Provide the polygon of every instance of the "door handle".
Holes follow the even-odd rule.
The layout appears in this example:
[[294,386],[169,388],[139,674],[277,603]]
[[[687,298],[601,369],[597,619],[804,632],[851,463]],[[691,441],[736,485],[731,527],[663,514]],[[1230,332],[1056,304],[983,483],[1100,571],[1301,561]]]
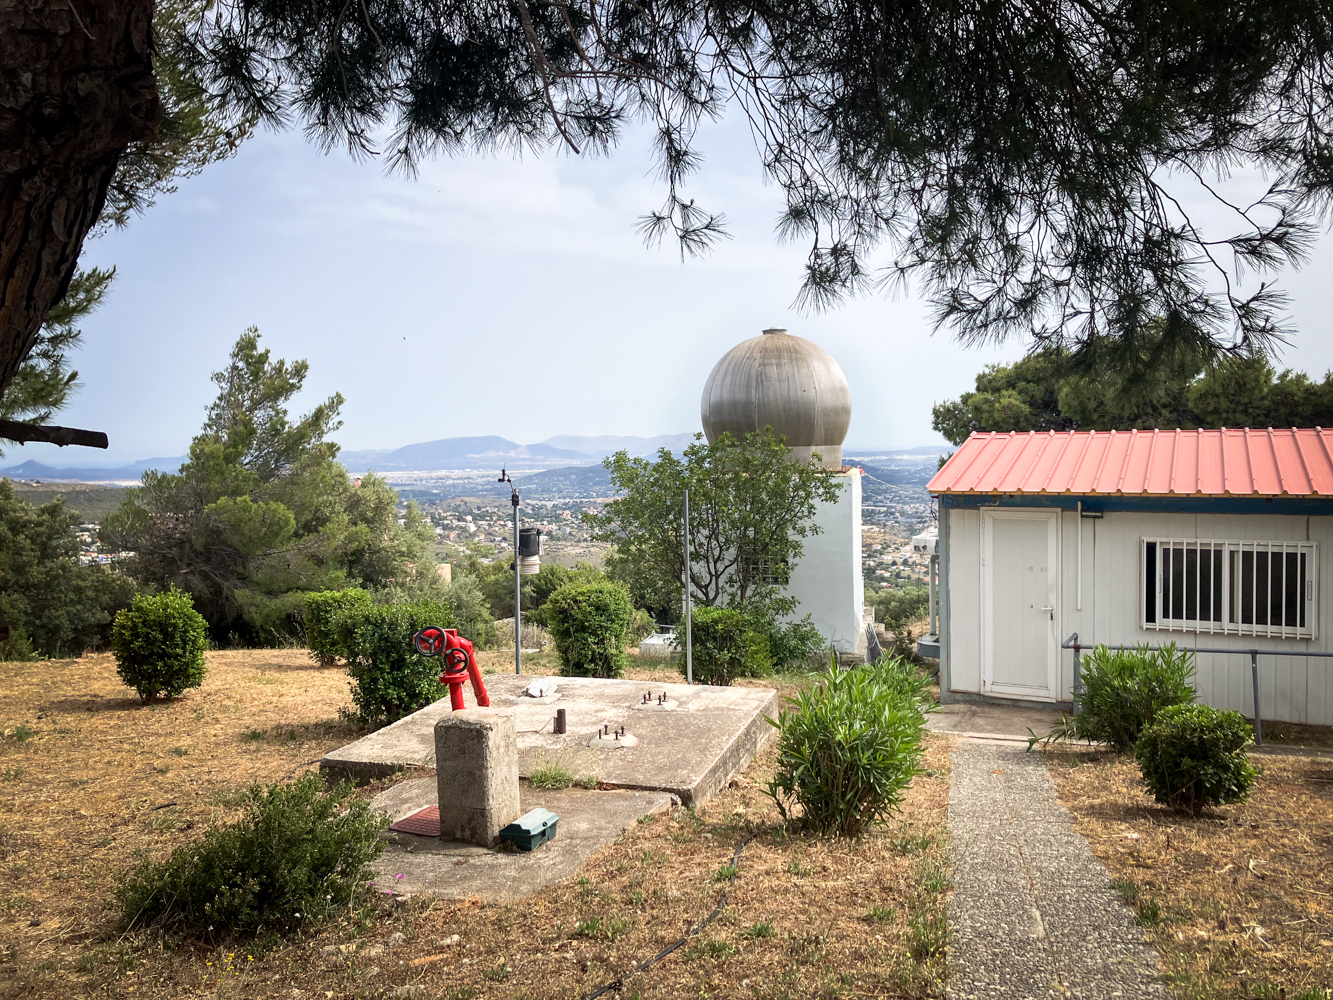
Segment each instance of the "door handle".
[[1048,612],[1050,615],[1050,619],[1053,623],[1053,616],[1054,606],[1044,606],[1041,610]]

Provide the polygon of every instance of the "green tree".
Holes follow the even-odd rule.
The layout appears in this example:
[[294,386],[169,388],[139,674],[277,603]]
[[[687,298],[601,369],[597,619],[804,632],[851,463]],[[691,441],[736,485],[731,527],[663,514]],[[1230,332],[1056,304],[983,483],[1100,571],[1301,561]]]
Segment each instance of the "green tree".
[[[18,4],[0,8],[0,63],[9,74],[33,74],[0,121],[0,218],[26,218],[0,239],[0,287],[19,290],[0,313],[0,395],[65,286],[126,152],[162,137],[166,62],[195,80],[219,120],[299,124],[319,143],[361,155],[387,151],[389,163],[408,172],[429,154],[484,149],[606,151],[629,121],[649,121],[666,186],[665,203],[643,220],[647,236],[672,235],[691,253],[721,236],[724,220],[686,195],[685,182],[702,161],[698,125],[733,108],[748,119],[763,166],[787,197],[779,235],[809,240],[804,300],[817,306],[880,283],[916,279],[938,319],[970,342],[1019,334],[1080,345],[1107,334],[1135,360],[1134,339],[1148,317],[1164,316],[1169,340],[1203,349],[1266,347],[1281,333],[1282,298],[1270,282],[1241,293],[1230,269],[1270,272],[1302,258],[1333,206],[1328,150],[1333,143],[1333,8],[1310,0],[1235,0],[1226,4],[1103,0],[927,0],[915,4],[814,0],[759,4],[662,0],[654,4],[536,3],[478,4],[469,0],[371,0],[361,3],[236,0],[185,9],[178,24],[153,20],[151,0],[104,0],[96,5]],[[1273,180],[1254,205],[1232,204],[1213,180],[1250,169]],[[1225,216],[1211,228],[1192,215],[1198,195]]]
[[689,489],[691,506],[690,573],[692,599],[702,606],[771,607],[785,614],[795,609],[795,601],[781,593],[789,573],[803,554],[801,539],[820,531],[813,521],[818,502],[835,502],[842,487],[818,466],[792,461],[784,438],[768,428],[737,440],[726,434],[709,444],[700,436],[678,456],[663,448],[654,462],[619,452],[605,460],[618,496],[598,513],[583,515],[597,539],[614,544],[607,561],[609,575],[626,583],[636,604],[652,609],[680,601],[684,567],[683,492]]
[[355,489],[336,458],[338,446],[326,438],[337,428],[342,397],[337,393],[295,421],[286,406],[301,389],[309,369],[304,361],[273,360],[252,327],[237,340],[226,368],[212,377],[220,392],[208,410],[203,430],[191,443],[188,460],[175,475],[150,470],[103,527],[103,538],[117,547],[134,551],[133,573],[160,589],[173,586],[190,594],[216,640],[266,643],[297,632],[303,597],[307,592],[356,585],[376,590],[404,583],[418,565],[433,563],[428,544],[431,537],[414,505],[409,504],[402,526],[397,522],[397,496],[380,478],[367,475]]
[[[525,585],[523,593],[525,619],[543,626],[547,625],[545,607],[551,596],[563,586],[583,586],[603,582],[607,575],[595,566],[579,562],[573,569],[555,563],[542,564],[539,572]],[[509,608],[512,615],[512,589],[509,598]]]
[[69,354],[82,345],[82,330],[76,325],[100,306],[114,277],[114,269],[92,268],[78,271],[71,280],[67,294],[49,312],[30,353],[19,369],[7,392],[0,399],[0,419],[46,423],[56,411],[63,408],[78,386],[79,373],[71,367]]
[[[160,194],[175,191],[176,180],[197,174],[207,165],[231,155],[251,133],[256,119],[224,113],[205,91],[203,81],[181,60],[184,31],[212,5],[208,0],[155,0],[150,9],[156,44],[152,67],[157,87],[156,129],[134,137],[119,158],[106,160],[98,169],[107,179],[104,201],[79,217],[80,228],[87,222],[89,237],[127,225],[133,216],[146,212]],[[0,418],[42,424],[63,407],[77,387],[77,374],[69,364],[69,355],[82,345],[77,324],[103,301],[116,269],[72,269],[66,288],[46,316],[6,391],[0,376]]]
[[71,657],[106,640],[115,611],[129,602],[135,588],[126,577],[97,565],[82,566],[78,561],[79,546],[73,530],[79,519],[58,499],[36,508],[15,495],[11,482],[0,478],[0,618],[7,619],[10,635],[7,641],[0,634],[0,659],[22,658],[34,652],[53,657]]
[[1278,373],[1264,355],[1228,356],[1209,364],[1203,357],[1158,358],[1131,374],[1119,366],[1114,355],[1105,355],[1091,365],[1056,346],[1038,351],[1010,365],[989,365],[976,377],[975,390],[933,407],[933,427],[956,446],[976,431],[1110,430],[1117,429],[1326,426],[1333,420],[1333,372],[1318,383],[1305,374],[1286,370]]

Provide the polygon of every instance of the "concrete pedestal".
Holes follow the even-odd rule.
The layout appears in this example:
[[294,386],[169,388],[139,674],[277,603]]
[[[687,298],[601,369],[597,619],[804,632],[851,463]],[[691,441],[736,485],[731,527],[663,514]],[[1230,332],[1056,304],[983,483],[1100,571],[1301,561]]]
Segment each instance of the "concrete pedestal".
[[441,838],[471,842],[490,847],[498,843],[499,830],[520,816],[518,753],[513,709],[473,708],[453,712],[439,719],[434,726],[437,791]]

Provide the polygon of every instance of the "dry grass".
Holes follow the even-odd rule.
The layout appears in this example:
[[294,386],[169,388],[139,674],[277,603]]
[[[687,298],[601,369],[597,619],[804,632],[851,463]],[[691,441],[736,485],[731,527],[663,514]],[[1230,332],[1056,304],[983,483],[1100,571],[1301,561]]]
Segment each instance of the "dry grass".
[[1133,759],[1073,750],[1046,753],[1061,799],[1073,813],[1076,825],[1150,931],[1178,997],[1323,998],[1323,992],[1304,993],[1333,985],[1333,760],[1255,755],[1263,770],[1250,802],[1211,810],[1196,820],[1156,804],[1144,790]]
[[[929,956],[948,885],[944,850],[950,740],[931,736],[926,760],[931,774],[915,781],[897,823],[854,844],[784,834],[763,789],[775,763],[771,749],[699,811],[680,809],[638,826],[591,858],[580,876],[511,906],[417,900],[400,907],[381,900],[344,914],[320,933],[260,953],[240,942],[221,948],[116,931],[110,896],[115,879],[142,851],[159,858],[231,815],[231,795],[245,783],[280,780],[355,735],[337,717],[350,703],[344,671],[312,665],[302,650],[212,653],[206,685],[172,703],[144,706],[117,682],[109,656],[46,664],[0,664],[0,777],[0,993],[3,997],[298,997],[379,997],[416,983],[423,998],[579,997],[618,977],[696,924],[727,892],[727,869],[737,845],[748,839],[728,905],[702,935],[626,984],[619,997],[922,997],[942,994],[943,959]],[[505,670],[513,653],[486,653],[484,666]],[[669,679],[675,668],[657,666],[660,677],[634,665],[635,679]],[[780,689],[794,691],[800,678],[778,678]],[[396,932],[406,941],[386,951],[385,939]],[[525,671],[543,672],[543,663],[525,657]]]
[[244,784],[280,780],[355,735],[338,717],[338,708],[350,706],[345,671],[314,666],[304,651],[237,651],[209,653],[206,685],[171,702],[145,705],[118,681],[110,655],[44,663],[0,663],[0,826],[0,928],[4,949],[0,963],[0,993],[16,995],[60,968],[83,943],[97,941],[106,930],[113,880],[142,850],[159,855],[198,836],[200,829],[229,815],[228,803]]
[[1264,720],[1262,727],[1263,743],[1288,747],[1311,748],[1333,748],[1333,727]]

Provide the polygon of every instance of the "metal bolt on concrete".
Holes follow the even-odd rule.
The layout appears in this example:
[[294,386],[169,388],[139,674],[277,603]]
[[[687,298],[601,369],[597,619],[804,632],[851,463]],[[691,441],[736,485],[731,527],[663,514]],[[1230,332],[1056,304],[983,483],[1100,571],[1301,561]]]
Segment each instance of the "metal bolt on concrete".
[[949,997],[955,1000],[1034,1000],[1051,997],[1090,1000],[1168,996],[1156,966],[1156,953],[1110,886],[1108,873],[1073,827],[1068,811],[1060,804],[1041,755],[1016,747],[961,740],[955,750],[951,781],[949,823],[956,887],[948,908],[951,932]]

